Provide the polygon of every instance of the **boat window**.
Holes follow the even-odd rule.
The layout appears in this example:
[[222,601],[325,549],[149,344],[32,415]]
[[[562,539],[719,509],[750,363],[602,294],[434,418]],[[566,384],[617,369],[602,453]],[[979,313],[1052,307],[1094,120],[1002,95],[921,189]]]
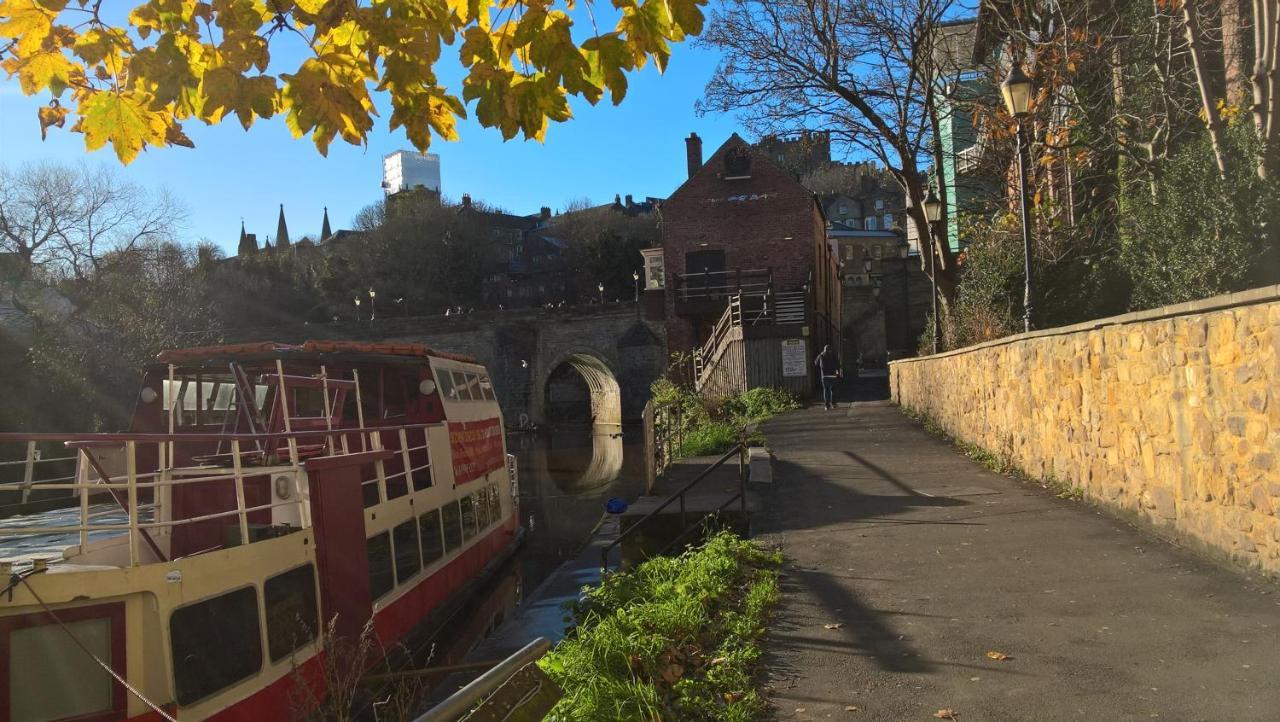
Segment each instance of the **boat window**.
[[376,600],[384,595],[394,587],[393,565],[390,536],[388,532],[384,532],[367,539],[367,549],[370,584],[371,599]]
[[419,520],[422,548],[423,561],[427,566],[444,555],[444,549],[440,514],[440,510],[432,510],[420,516]]
[[450,400],[457,400],[457,392],[453,385],[452,376],[448,370],[444,369],[440,369],[434,376],[439,388],[438,392],[442,398],[446,398]]
[[256,673],[261,668],[262,660],[257,594],[253,587],[246,587],[178,609],[171,614],[169,623],[176,694],[179,705],[188,706]]
[[467,496],[460,499],[462,526],[462,530],[464,541],[470,539],[476,535],[476,513],[475,504],[473,496]]
[[468,401],[472,399],[471,390],[467,376],[464,372],[452,371],[453,382],[456,393],[456,399],[462,401]]
[[276,662],[317,637],[318,619],[313,565],[308,564],[268,579],[264,585],[264,594],[269,654],[271,661]]
[[478,529],[484,529],[489,525],[490,521],[489,517],[488,494],[488,488],[482,488],[475,493],[475,509]]
[[479,376],[479,387],[485,400],[496,401],[496,395],[491,380],[488,376]]
[[106,715],[114,706],[112,678],[79,647],[67,631],[98,659],[112,660],[112,620],[107,617],[65,622],[66,631],[53,623],[13,630],[8,637],[9,676],[2,681],[8,686],[10,700],[7,720],[56,720]]
[[413,517],[394,528],[395,569],[398,582],[402,583],[417,573],[421,568],[417,522]]
[[442,514],[445,543],[446,553],[451,552],[459,548],[462,542],[462,527],[461,516],[458,501],[447,503],[441,510]]
[[490,507],[491,523],[495,523],[501,520],[501,508],[500,493],[497,487],[495,486],[490,489],[489,503]]

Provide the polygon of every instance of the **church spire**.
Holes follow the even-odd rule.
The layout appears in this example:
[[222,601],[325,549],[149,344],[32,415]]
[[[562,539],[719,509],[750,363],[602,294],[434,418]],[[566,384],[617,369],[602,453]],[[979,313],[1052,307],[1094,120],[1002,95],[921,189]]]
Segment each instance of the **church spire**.
[[290,247],[290,242],[289,235],[285,218],[283,204],[280,207],[276,237],[276,249],[285,249]]
[[320,235],[320,240],[323,241],[332,235],[330,222],[326,206],[324,208],[324,212],[321,232]]
[[255,254],[257,250],[256,238],[246,233],[244,222],[242,218],[237,255],[244,256]]

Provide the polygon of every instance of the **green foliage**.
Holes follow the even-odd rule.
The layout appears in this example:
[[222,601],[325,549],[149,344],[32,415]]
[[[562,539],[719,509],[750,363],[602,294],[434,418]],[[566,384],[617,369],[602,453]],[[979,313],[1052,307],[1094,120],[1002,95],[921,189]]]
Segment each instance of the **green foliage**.
[[800,404],[794,395],[781,389],[770,387],[758,387],[747,391],[727,401],[722,408],[734,418],[749,423],[762,421],[783,412],[799,408]]
[[740,428],[728,422],[709,420],[690,429],[684,437],[680,452],[682,457],[700,456],[722,454],[734,446],[738,442],[740,434]]
[[1233,171],[1224,182],[1218,175],[1208,137],[1201,137],[1170,157],[1153,194],[1148,186],[1133,184],[1122,196],[1123,210],[1118,262],[1132,281],[1131,308],[1135,310],[1192,300],[1280,281],[1280,250],[1268,240],[1261,222],[1270,222],[1272,234],[1280,218],[1280,179],[1260,181],[1251,166],[1258,142],[1246,117],[1231,124],[1226,135]]
[[666,406],[677,410],[674,423],[679,427],[663,430],[682,440],[677,455],[684,457],[722,454],[740,442],[754,444],[763,443],[763,436],[757,432],[749,432],[748,427],[763,421],[779,413],[801,407],[798,400],[787,391],[767,387],[755,388],[733,397],[720,399],[702,397],[686,387],[676,383],[667,376],[654,382],[651,388],[653,402],[660,406]]
[[703,545],[675,558],[653,558],[627,572],[607,575],[600,586],[589,591],[573,611],[577,628],[538,663],[566,692],[547,719],[559,722],[591,722],[659,720],[746,722],[760,717],[765,703],[753,684],[753,675],[761,654],[759,643],[772,606],[780,597],[777,571],[781,558],[727,532],[719,532]]
[[636,282],[632,274],[641,270],[642,262],[641,249],[658,243],[659,235],[656,219],[653,214],[629,216],[613,206],[587,207],[585,201],[570,203],[565,213],[555,218],[547,235],[566,241],[565,262],[572,271],[571,280],[574,287],[571,292],[580,302],[598,298],[597,284],[603,283],[605,300],[630,300],[635,297]]

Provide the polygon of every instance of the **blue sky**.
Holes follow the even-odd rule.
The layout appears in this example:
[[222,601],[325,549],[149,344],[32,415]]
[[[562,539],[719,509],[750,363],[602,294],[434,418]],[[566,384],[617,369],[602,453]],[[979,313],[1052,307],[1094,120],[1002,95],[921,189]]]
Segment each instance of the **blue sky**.
[[[516,213],[534,213],[543,205],[559,209],[572,199],[586,197],[596,202],[612,201],[614,194],[665,197],[686,177],[684,138],[693,130],[703,138],[707,155],[734,131],[742,132],[734,117],[695,115],[694,104],[714,70],[718,57],[687,43],[678,46],[664,76],[651,65],[631,76],[629,93],[621,105],[573,103],[575,119],[551,126],[544,143],[515,139],[504,143],[499,133],[469,120],[459,125],[460,142],[434,141],[431,151],[440,155],[443,192],[455,199],[466,193]],[[126,178],[148,188],[166,187],[188,208],[188,220],[180,236],[189,242],[206,238],[233,253],[242,216],[250,233],[274,236],[279,204],[284,203],[292,239],[318,232],[325,205],[335,228],[347,227],[360,208],[381,198],[381,156],[393,151],[412,148],[401,131],[386,131],[389,108],[381,97],[378,118],[365,148],[334,140],[327,158],[320,155],[309,139],[293,140],[280,117],[258,122],[246,133],[233,118],[213,127],[191,120],[183,126],[197,148],[150,149],[119,172]],[[10,167],[41,159],[119,165],[110,148],[87,154],[81,135],[53,128],[47,141],[41,142],[36,112],[49,96],[24,97],[14,79],[0,79],[0,164]],[[441,68],[442,79],[460,94],[456,69]],[[272,44],[273,54],[288,59],[289,49]]]

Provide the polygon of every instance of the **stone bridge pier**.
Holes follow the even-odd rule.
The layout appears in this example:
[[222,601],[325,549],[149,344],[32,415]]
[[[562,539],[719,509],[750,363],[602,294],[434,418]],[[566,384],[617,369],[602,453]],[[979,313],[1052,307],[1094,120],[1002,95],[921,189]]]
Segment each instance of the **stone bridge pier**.
[[639,420],[648,400],[650,384],[665,371],[667,353],[663,326],[644,321],[635,303],[555,309],[531,309],[477,312],[450,316],[380,318],[374,321],[347,321],[324,324],[298,324],[252,329],[237,329],[227,334],[227,342],[267,341],[298,342],[309,339],[339,339],[412,342],[473,357],[489,368],[508,427],[589,421],[604,426]]

